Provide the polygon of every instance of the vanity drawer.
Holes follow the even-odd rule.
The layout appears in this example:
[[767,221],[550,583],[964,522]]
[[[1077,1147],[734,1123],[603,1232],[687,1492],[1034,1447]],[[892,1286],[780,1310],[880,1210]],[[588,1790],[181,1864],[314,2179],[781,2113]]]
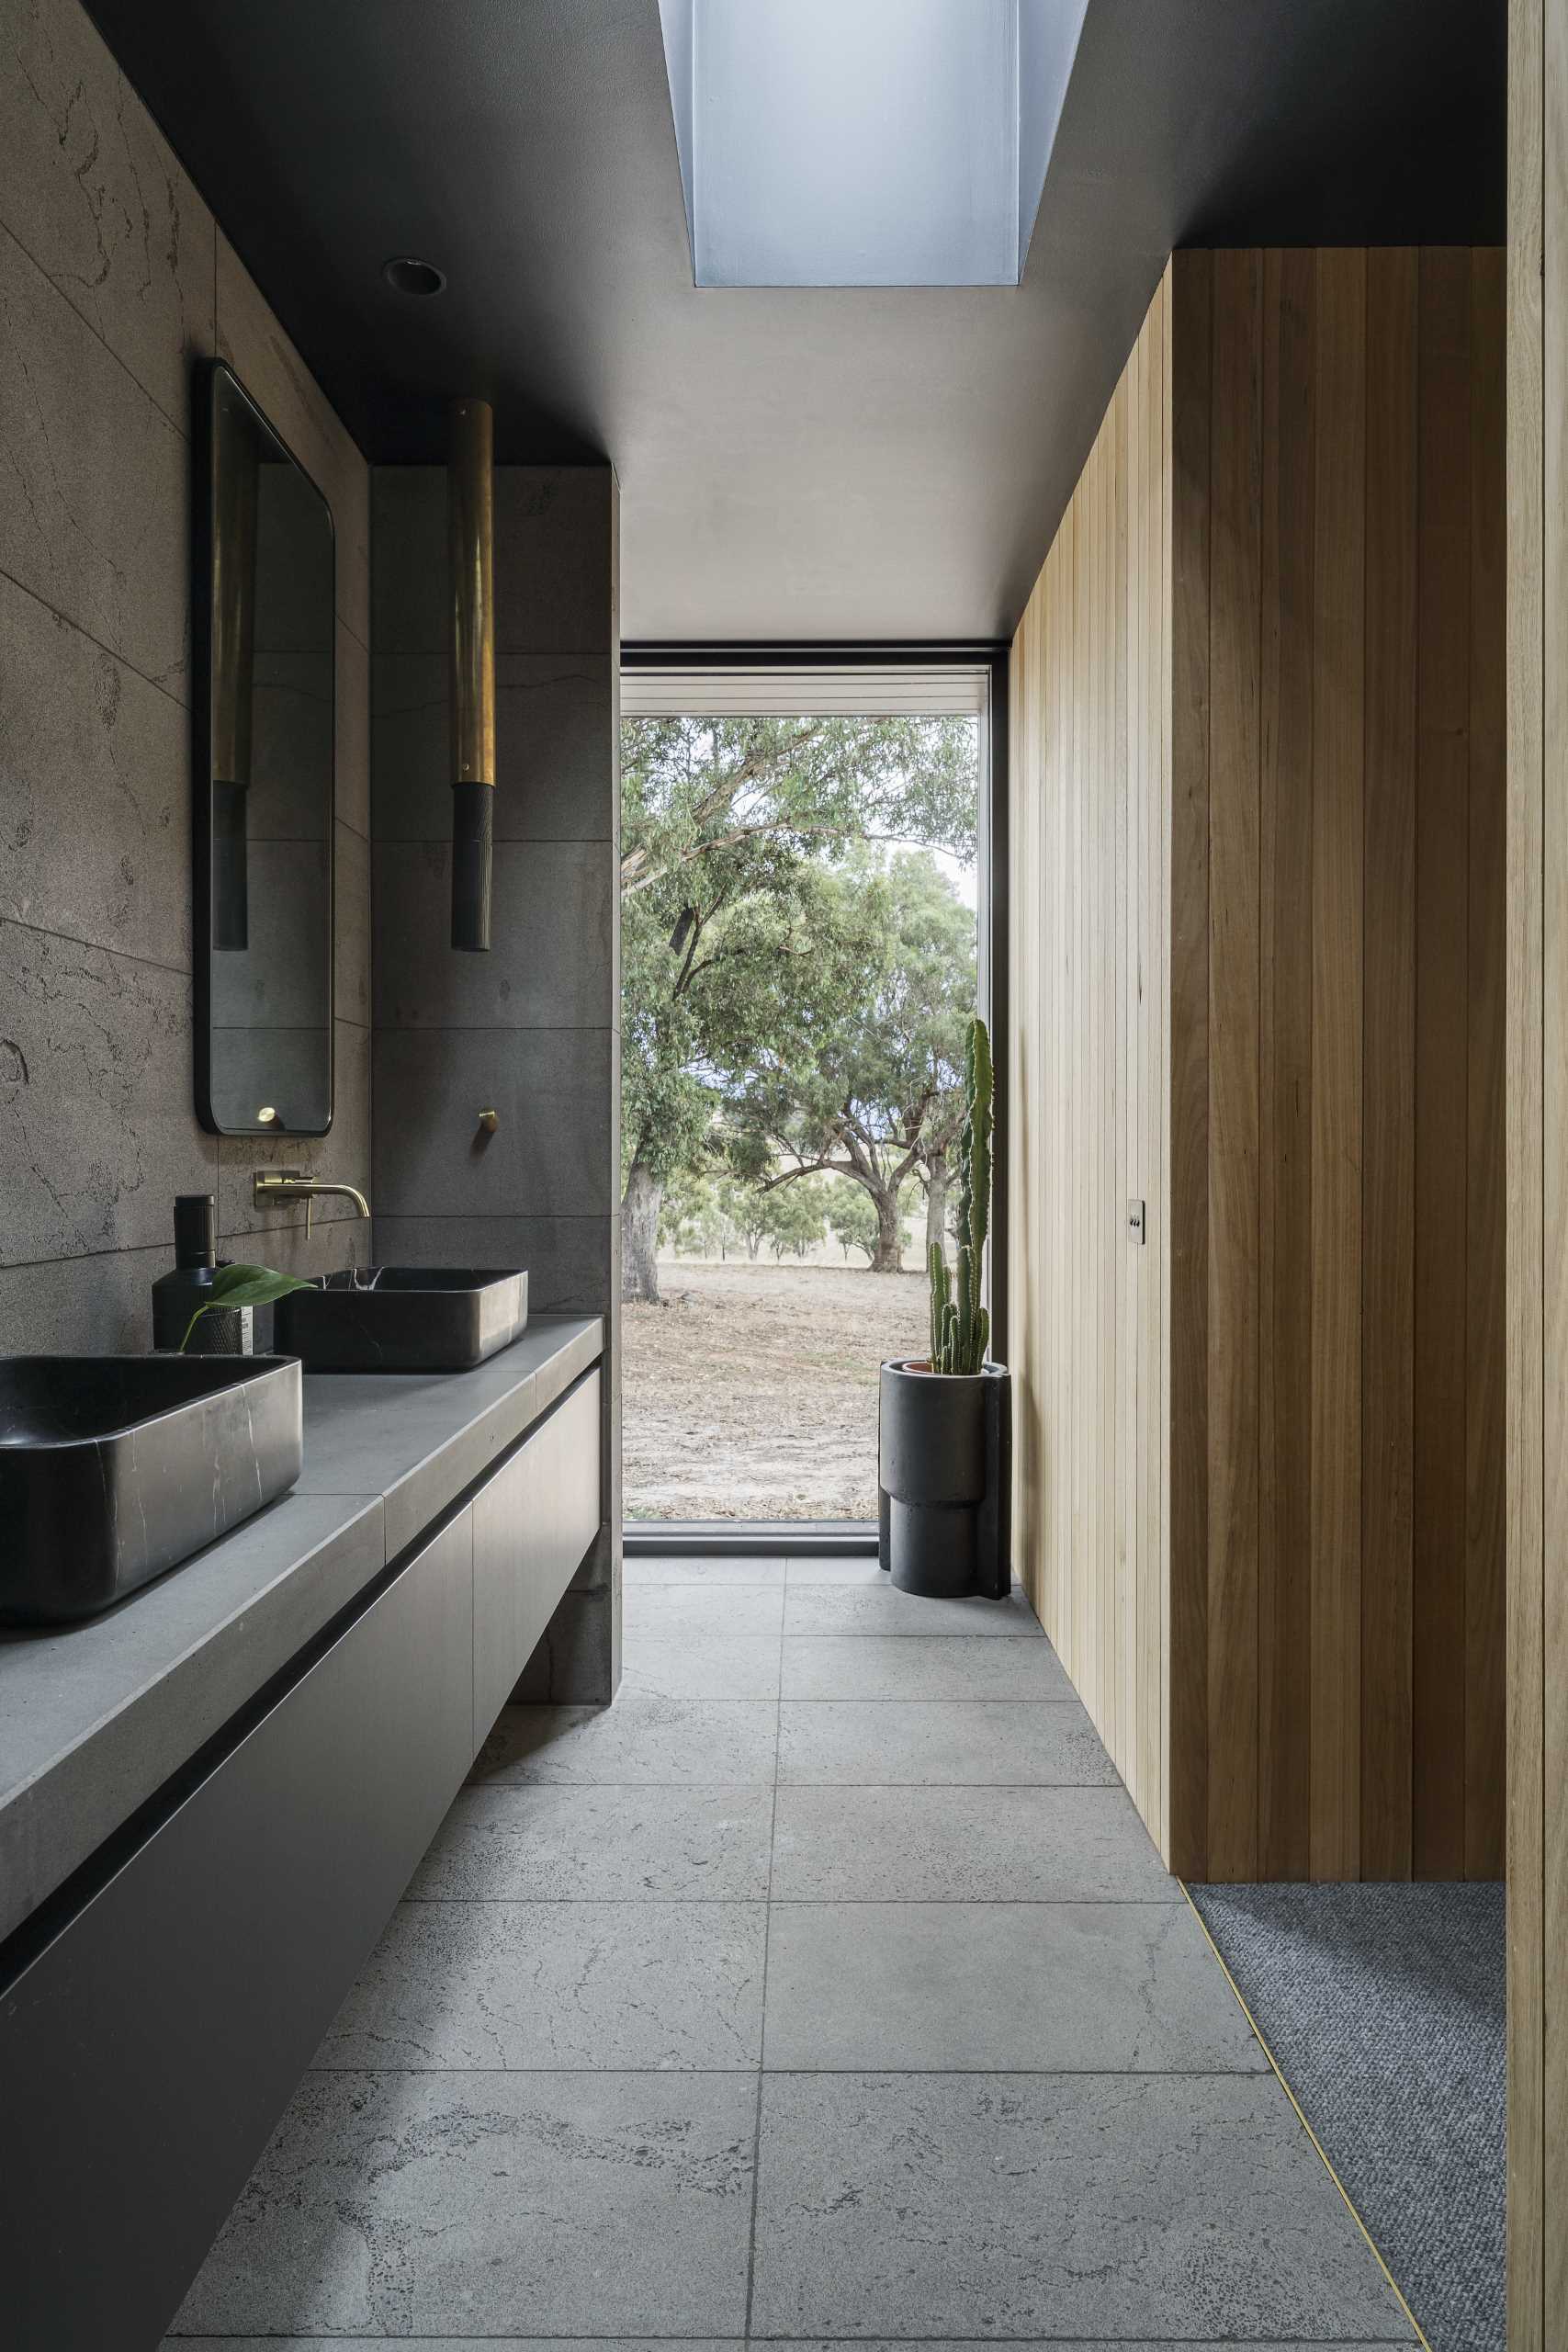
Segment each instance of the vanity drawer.
[[6,2340],[62,2352],[154,2346],[472,1762],[473,1747],[472,1506],[447,1524],[178,1803],[0,1996],[0,2263],[6,2283]]
[[476,1738],[481,1741],[510,1695],[596,1534],[600,1521],[600,1374],[588,1374],[474,1499],[474,1717]]

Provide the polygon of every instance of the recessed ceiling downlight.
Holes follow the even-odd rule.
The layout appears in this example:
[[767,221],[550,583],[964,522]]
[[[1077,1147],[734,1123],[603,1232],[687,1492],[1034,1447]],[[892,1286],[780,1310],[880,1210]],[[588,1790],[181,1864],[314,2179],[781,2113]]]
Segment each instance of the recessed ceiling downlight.
[[384,264],[382,273],[385,281],[391,289],[402,295],[422,298],[435,296],[444,290],[446,281],[445,274],[433,265],[414,257],[394,257]]

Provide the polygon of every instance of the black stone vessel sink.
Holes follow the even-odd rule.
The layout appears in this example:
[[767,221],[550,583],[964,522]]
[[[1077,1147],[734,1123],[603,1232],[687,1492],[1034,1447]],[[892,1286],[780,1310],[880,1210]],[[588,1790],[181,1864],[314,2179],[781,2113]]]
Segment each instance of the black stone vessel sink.
[[93,1615],[179,1563],[286,1492],[300,1476],[302,1440],[300,1366],[282,1358],[162,1354],[116,1357],[41,1356],[0,1358],[0,1621],[27,1624],[60,1623]]
[[275,1308],[275,1347],[299,1355],[308,1372],[365,1372],[457,1371],[472,1368],[518,1338],[527,1323],[527,1273],[516,1270],[427,1269],[395,1266],[348,1270],[323,1277],[319,1284],[288,1295]]

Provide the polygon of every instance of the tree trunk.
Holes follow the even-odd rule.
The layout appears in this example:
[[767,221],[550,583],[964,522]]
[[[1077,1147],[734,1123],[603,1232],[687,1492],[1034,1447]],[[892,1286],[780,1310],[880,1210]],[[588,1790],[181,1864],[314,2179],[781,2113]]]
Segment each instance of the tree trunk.
[[623,1300],[661,1305],[656,1253],[663,1186],[637,1155],[629,1167],[622,1209],[623,1229]]
[[874,1272],[897,1272],[902,1271],[903,1239],[903,1221],[899,1209],[897,1188],[890,1191],[878,1191],[871,1195],[876,1209],[878,1227],[876,1248],[871,1262],[871,1271]]
[[926,1234],[926,1257],[929,1264],[931,1250],[934,1244],[946,1253],[946,1228],[949,1174],[946,1153],[932,1153],[928,1164]]

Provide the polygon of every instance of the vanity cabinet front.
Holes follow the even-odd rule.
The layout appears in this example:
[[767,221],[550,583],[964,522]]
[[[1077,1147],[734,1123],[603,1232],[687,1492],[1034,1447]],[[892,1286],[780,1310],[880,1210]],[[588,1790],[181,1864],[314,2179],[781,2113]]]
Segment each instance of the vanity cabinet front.
[[249,2171],[472,1762],[472,1514],[463,1509],[173,1809],[0,1997],[0,2124],[7,2184],[0,2221],[10,2341],[62,2352],[156,2345]]
[[595,1371],[580,1383],[474,1499],[474,1705],[476,1738],[482,1741],[525,1668],[598,1530],[600,1376]]
[[599,1521],[599,1373],[588,1372],[507,1454],[157,1792],[4,1948],[0,1963],[0,2276],[6,2280],[2,2341],[60,2352],[152,2352],[472,1765],[474,1755],[594,1536]]

